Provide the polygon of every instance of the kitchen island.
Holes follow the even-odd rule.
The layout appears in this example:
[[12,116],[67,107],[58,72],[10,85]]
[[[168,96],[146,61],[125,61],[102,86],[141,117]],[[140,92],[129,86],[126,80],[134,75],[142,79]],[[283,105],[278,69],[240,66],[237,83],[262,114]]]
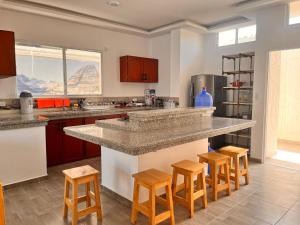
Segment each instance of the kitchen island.
[[[255,121],[247,120],[225,118],[211,117],[215,108],[178,108],[176,109],[163,109],[147,111],[132,112],[128,113],[129,120],[119,119],[115,119],[103,121],[96,121],[96,124],[92,125],[69,127],[64,128],[65,134],[102,146],[101,166],[102,180],[102,186],[129,200],[132,200],[133,184],[132,174],[151,168],[162,170],[171,173],[171,163],[186,159],[197,161],[197,154],[208,152],[208,138],[252,127],[255,125]],[[141,199],[146,198],[143,193]]]

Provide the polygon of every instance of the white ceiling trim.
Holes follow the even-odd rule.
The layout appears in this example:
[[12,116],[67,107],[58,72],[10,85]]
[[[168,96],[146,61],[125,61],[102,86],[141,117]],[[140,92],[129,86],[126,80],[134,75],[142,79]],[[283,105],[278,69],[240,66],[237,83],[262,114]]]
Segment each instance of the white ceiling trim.
[[90,25],[116,31],[120,31],[126,33],[130,33],[143,36],[155,36],[170,32],[171,30],[184,28],[193,30],[200,33],[207,32],[207,28],[194,22],[186,20],[170,24],[156,28],[152,30],[147,30],[128,25],[118,23],[100,18],[93,17],[88,15],[80,15],[68,13],[68,11],[64,12],[53,9],[50,7],[41,7],[36,5],[32,5],[28,6],[25,2],[21,2],[0,0],[0,8],[29,13],[39,15],[60,19],[78,23]]

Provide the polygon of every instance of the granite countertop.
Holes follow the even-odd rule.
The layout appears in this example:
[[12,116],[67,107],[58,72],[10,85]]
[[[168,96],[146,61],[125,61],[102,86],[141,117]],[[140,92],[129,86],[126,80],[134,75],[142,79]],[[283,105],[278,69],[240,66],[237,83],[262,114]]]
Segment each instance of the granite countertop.
[[10,113],[0,113],[0,130],[23,128],[39,126],[43,126],[47,125],[47,122],[53,120],[69,119],[76,118],[92,117],[99,116],[104,116],[118,114],[122,114],[133,111],[158,109],[151,107],[129,107],[127,108],[113,108],[105,110],[96,110],[92,111],[78,110],[69,110],[65,111],[61,110],[60,111],[48,110],[44,111],[40,110],[35,110],[34,114],[28,115],[23,115],[18,111]]
[[37,115],[30,115],[12,114],[3,114],[5,115],[0,115],[0,130],[16,129],[20,128],[24,128],[40,126],[45,126],[49,120],[48,118],[43,116]]
[[111,148],[124,153],[132,155],[139,155],[151,152],[157,151],[163,148],[174,146],[202,139],[220,135],[248,128],[253,127],[256,122],[251,120],[247,120],[215,117],[203,117],[191,126],[190,124],[183,126],[171,128],[163,128],[154,130],[136,131],[130,131],[116,128],[122,126],[127,126],[130,121],[123,121],[120,119],[107,120],[107,123],[111,123],[112,127],[107,126],[103,127],[95,125],[88,125],[63,128],[66,134],[80,139]]

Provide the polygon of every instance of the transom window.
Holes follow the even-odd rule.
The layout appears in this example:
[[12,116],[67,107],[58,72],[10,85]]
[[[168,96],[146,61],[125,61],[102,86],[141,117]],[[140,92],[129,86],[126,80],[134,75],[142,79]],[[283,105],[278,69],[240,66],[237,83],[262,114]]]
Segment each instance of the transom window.
[[17,79],[17,95],[26,90],[31,92],[35,97],[54,96],[66,96],[101,95],[101,53],[97,52],[43,46],[29,46],[17,44],[16,49]]
[[294,1],[289,3],[289,24],[291,25],[295,24],[299,24],[300,22],[300,1]]
[[249,26],[243,27],[236,29],[232,29],[220,32],[219,31],[218,37],[219,37],[218,41],[218,45],[219,47],[233,45],[238,44],[255,41],[256,39],[256,25],[253,25]]

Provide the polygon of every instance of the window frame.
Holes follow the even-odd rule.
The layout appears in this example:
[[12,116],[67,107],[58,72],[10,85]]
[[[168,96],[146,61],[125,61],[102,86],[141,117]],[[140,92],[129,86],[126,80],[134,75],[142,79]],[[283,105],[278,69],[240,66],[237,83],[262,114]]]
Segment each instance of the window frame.
[[[85,49],[69,47],[54,46],[38,44],[29,44],[25,42],[17,42],[19,41],[15,42],[15,45],[20,45],[29,47],[54,48],[60,49],[62,50],[63,62],[63,78],[64,94],[62,95],[47,95],[33,96],[35,99],[40,98],[72,98],[93,97],[99,97],[103,95],[103,77],[102,79],[103,71],[103,51],[99,50]],[[67,92],[67,70],[66,51],[67,49],[83,51],[97,53],[99,53],[101,57],[100,62],[101,67],[99,71],[100,73],[100,94],[94,94],[74,95],[68,95]],[[18,95],[18,90],[16,86],[16,95]],[[16,78],[17,80],[17,75]]]

